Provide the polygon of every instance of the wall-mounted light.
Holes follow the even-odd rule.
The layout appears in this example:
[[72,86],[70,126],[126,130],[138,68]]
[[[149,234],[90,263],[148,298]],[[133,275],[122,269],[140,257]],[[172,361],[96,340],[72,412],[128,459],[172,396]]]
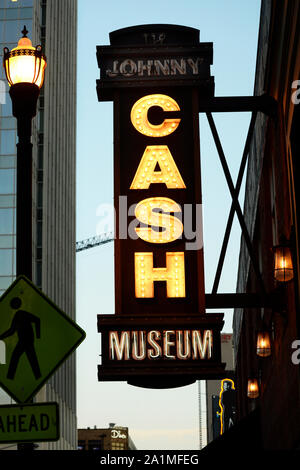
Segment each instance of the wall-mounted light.
[[248,378],[247,390],[247,394],[248,398],[256,399],[259,395],[259,387],[257,378],[250,378],[249,380]]
[[270,336],[269,332],[265,329],[263,329],[258,332],[257,339],[257,349],[256,351],[258,356],[263,357],[267,357],[271,355],[271,345]]
[[292,279],[294,275],[292,258],[290,246],[286,240],[282,239],[281,243],[273,248],[274,254],[274,276],[277,281],[282,282],[287,282]]

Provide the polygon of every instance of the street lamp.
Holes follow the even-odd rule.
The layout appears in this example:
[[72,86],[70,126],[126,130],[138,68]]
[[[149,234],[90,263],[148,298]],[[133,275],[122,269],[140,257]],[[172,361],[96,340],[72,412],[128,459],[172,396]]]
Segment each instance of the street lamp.
[[18,135],[17,152],[17,186],[16,261],[16,269],[17,275],[23,274],[32,280],[32,160],[31,125],[32,119],[36,114],[37,102],[40,90],[43,84],[46,64],[46,58],[42,53],[41,46],[33,47],[31,41],[27,36],[28,31],[24,25],[23,36],[18,42],[18,46],[10,51],[5,46],[4,51],[3,63],[8,83],[10,87],[9,91],[12,101],[12,110],[13,114],[17,119],[17,131]]

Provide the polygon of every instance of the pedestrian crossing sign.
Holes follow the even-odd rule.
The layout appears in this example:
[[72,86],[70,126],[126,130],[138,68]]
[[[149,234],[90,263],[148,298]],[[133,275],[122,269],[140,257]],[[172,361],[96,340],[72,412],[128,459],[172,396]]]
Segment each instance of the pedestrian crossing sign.
[[24,276],[19,276],[5,292],[0,299],[0,385],[17,403],[25,403],[33,397],[67,358],[79,345],[85,339],[85,332],[67,315],[30,281]]

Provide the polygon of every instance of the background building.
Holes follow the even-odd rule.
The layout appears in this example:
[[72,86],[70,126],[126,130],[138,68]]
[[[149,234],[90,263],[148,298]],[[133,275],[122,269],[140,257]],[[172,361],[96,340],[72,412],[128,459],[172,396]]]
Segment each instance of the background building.
[[[300,270],[299,220],[300,216],[299,143],[299,104],[300,40],[299,29],[300,3],[296,1],[278,1],[262,0],[254,95],[266,93],[277,101],[277,109],[274,117],[259,113],[250,151],[245,194],[244,214],[267,293],[279,292],[279,301],[272,308],[236,309],[233,322],[237,385],[237,408],[239,420],[248,425],[243,428],[243,441],[250,446],[255,435],[255,447],[271,450],[300,449],[300,394],[299,357],[295,348],[300,332],[299,302]],[[284,235],[292,250],[294,278],[287,283],[274,280],[273,247],[279,244]],[[242,238],[237,287],[238,292],[261,292],[257,279],[253,271],[245,245]],[[271,357],[257,357],[256,344],[257,333],[264,323],[271,336]],[[254,376],[258,377],[259,397],[251,400],[247,396],[247,379]]]
[[109,428],[100,429],[95,426],[93,429],[87,428],[78,430],[78,450],[88,451],[111,450],[137,450],[131,438],[127,427],[122,427],[118,426],[113,423],[110,423]]
[[[221,411],[219,404],[221,389],[221,380],[210,380],[206,382],[206,398],[207,402],[206,406],[207,410],[207,444],[220,435],[221,431],[221,426],[220,422],[221,418]],[[221,352],[222,362],[226,362],[225,377],[235,382],[234,371],[234,356],[232,338],[232,333],[221,333]]]
[[[45,292],[62,310],[75,319],[75,174],[76,149],[76,96],[77,4],[76,0],[0,0],[0,46],[1,54],[5,45],[10,49],[16,46],[24,25],[27,27],[33,45],[41,44],[46,55],[48,65],[45,75],[45,82],[40,94],[37,117],[33,121],[33,261],[33,282]],[[0,296],[14,279],[16,272],[15,254],[16,248],[15,226],[16,188],[16,120],[11,113],[11,102],[4,74],[5,69],[1,68],[0,143]],[[40,448],[77,449],[75,358],[74,353],[36,397],[37,401],[55,401],[59,404],[61,420],[61,439],[57,443],[40,445]],[[0,399],[2,403],[11,400],[0,390]]]
[[[211,442],[203,452],[208,454],[223,455],[222,451],[231,452],[250,452],[252,457],[257,453],[261,457],[261,451],[300,451],[300,319],[299,315],[300,305],[300,238],[299,122],[300,86],[300,36],[299,32],[300,4],[295,1],[262,0],[261,9],[254,95],[259,96],[265,94],[271,97],[274,106],[268,107],[264,113],[258,112],[255,128],[250,147],[245,189],[244,216],[262,281],[253,266],[243,235],[241,239],[237,285],[237,293],[260,294],[260,300],[256,302],[256,307],[235,308],[233,322],[233,337],[235,360],[237,423],[220,437]],[[286,251],[290,250],[292,259],[292,279],[278,278],[274,262],[275,247],[283,243]],[[259,330],[268,331],[271,342],[271,354],[264,357],[257,355],[257,339]],[[248,379],[256,378],[258,386],[256,396],[248,395]],[[288,272],[288,259],[281,257],[279,266],[282,275]]]

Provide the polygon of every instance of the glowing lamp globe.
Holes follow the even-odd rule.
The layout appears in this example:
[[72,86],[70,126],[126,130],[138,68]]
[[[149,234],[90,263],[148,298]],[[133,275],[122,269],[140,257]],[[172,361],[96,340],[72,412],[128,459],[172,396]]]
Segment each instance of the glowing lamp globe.
[[271,355],[271,344],[269,332],[264,330],[262,330],[258,332],[257,339],[257,355],[261,357],[267,357]]
[[275,256],[274,265],[275,263],[274,270],[274,276],[277,281],[282,282],[287,282],[293,279],[294,275],[292,258],[291,251],[289,245],[282,244],[274,247],[274,258]]
[[17,46],[10,51],[6,46],[4,49],[4,56],[3,61],[7,80],[10,86],[21,83],[28,83],[33,84],[41,88],[44,81],[44,74],[47,63],[46,62],[46,58],[42,53],[42,49],[40,45],[33,47],[30,39],[26,36],[28,32],[24,25],[23,36],[19,41]]
[[259,394],[259,388],[258,381],[256,378],[252,378],[248,380],[247,389],[247,394],[248,398],[253,398],[251,399],[258,398]]

